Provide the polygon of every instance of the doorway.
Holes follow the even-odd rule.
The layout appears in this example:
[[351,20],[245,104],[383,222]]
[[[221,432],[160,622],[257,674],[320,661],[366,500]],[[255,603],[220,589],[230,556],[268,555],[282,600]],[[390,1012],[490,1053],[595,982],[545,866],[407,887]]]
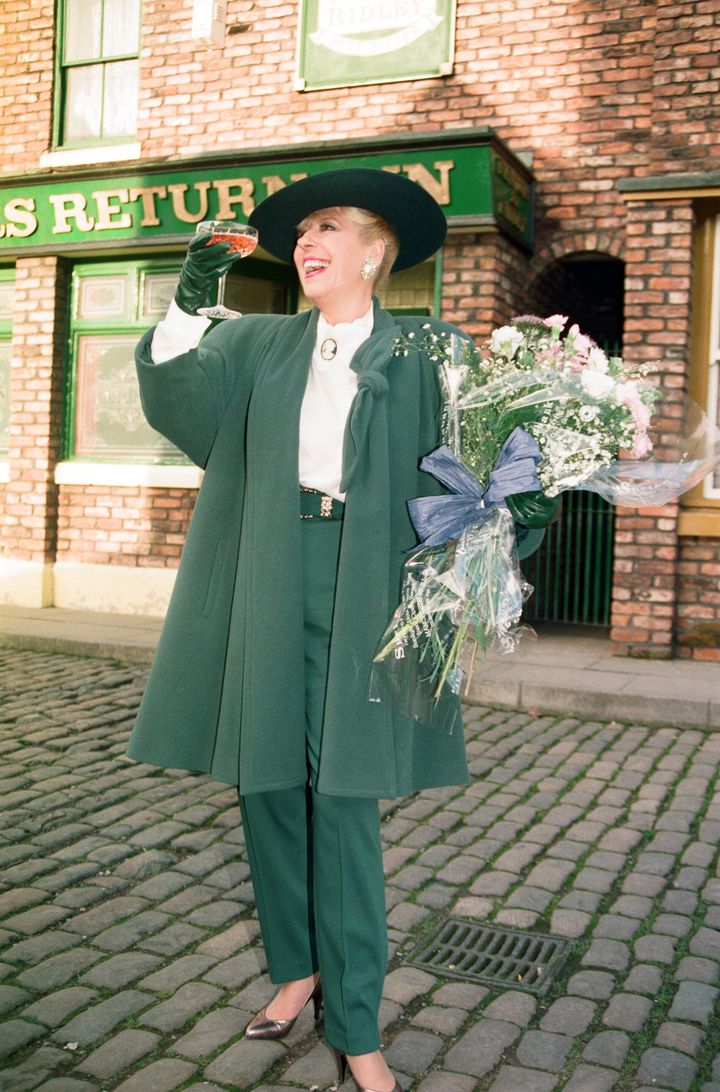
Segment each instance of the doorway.
[[[548,529],[540,549],[522,563],[523,574],[535,590],[523,612],[528,621],[609,627],[612,590],[614,521],[614,508],[597,494],[582,490],[564,492],[560,515]],[[608,353],[621,353],[624,309],[624,262],[602,253],[592,252],[571,255],[549,265],[532,286],[533,311],[539,315],[568,314],[568,327],[574,323]]]

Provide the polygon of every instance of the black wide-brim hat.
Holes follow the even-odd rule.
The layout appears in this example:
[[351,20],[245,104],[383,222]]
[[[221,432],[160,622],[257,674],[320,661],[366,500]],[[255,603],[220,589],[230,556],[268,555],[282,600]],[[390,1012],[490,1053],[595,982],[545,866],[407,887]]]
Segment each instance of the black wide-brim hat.
[[427,259],[441,247],[447,234],[447,224],[444,214],[435,199],[418,184],[403,176],[378,169],[364,168],[343,168],[313,175],[284,187],[263,200],[250,215],[249,223],[259,230],[259,245],[270,254],[292,264],[298,224],[313,212],[330,207],[357,207],[377,214],[386,220],[395,231],[399,244],[399,252],[392,268],[393,272],[409,268]]

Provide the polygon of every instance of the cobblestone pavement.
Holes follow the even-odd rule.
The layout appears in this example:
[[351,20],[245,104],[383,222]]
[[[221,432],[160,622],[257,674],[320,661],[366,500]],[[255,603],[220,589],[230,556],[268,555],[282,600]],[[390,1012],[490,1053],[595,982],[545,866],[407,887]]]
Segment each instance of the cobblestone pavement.
[[[681,1092],[720,1092],[720,881],[718,877],[720,733],[593,722],[473,708],[466,719],[473,783],[383,805],[389,918],[393,955],[381,1014],[388,1059],[404,1088],[422,1092],[595,1092],[666,1089]],[[305,1012],[286,1043],[251,1043],[241,1035],[248,1018],[270,998],[234,792],[206,778],[130,764],[123,756],[124,742],[144,683],[145,667],[31,652],[0,652],[0,688],[6,697],[0,717],[0,870],[0,1092],[42,1089],[48,1092],[168,1092],[175,1089],[329,1089],[334,1076],[330,1055]],[[546,996],[433,975],[404,961],[420,939],[445,913],[573,938],[573,951]]]

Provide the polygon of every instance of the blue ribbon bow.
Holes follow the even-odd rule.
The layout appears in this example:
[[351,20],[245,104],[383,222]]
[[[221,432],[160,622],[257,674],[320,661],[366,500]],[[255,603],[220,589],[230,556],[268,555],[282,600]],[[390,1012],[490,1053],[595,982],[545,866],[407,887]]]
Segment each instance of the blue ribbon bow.
[[429,473],[452,491],[451,495],[421,497],[408,502],[411,519],[424,546],[439,545],[452,538],[458,538],[469,525],[485,522],[495,508],[501,506],[508,495],[542,488],[537,473],[542,457],[538,444],[525,430],[517,426],[504,442],[486,488],[467,469],[447,446],[443,445],[421,460],[420,469]]

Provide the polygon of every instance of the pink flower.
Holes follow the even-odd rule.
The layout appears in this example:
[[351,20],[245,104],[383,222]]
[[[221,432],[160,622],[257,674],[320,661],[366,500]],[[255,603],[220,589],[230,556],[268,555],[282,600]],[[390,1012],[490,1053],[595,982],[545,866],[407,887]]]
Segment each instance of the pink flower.
[[642,401],[636,382],[628,381],[619,385],[617,389],[617,398],[619,403],[626,406],[631,412],[635,429],[635,435],[632,452],[634,458],[643,458],[649,454],[653,446],[647,434],[651,418],[651,410]]
[[633,446],[632,453],[634,458],[639,459],[643,458],[649,454],[653,447],[652,443],[645,432],[640,432],[636,434]]
[[575,324],[569,328],[567,337],[571,341],[574,352],[580,356],[587,356],[595,343],[588,337],[580,332],[578,324]]
[[629,409],[633,417],[634,424],[638,432],[645,432],[650,424],[651,416],[650,410],[642,401],[636,383],[629,381],[619,385],[617,392],[618,401]]
[[563,329],[568,320],[568,316],[556,314],[548,317],[543,320],[545,325],[551,328],[557,328],[558,332]]

